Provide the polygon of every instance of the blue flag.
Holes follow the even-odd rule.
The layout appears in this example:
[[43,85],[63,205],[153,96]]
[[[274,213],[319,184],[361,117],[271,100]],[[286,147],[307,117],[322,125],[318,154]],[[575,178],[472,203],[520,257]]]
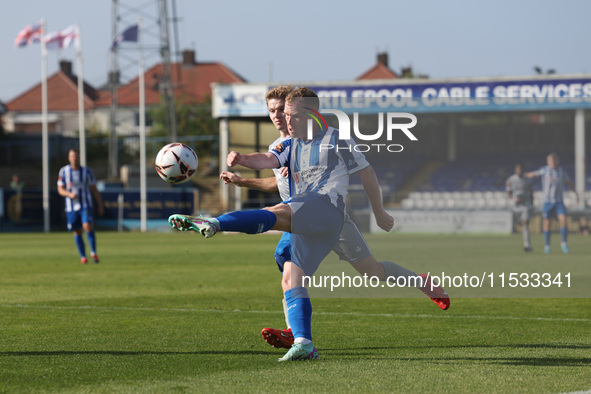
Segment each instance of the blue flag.
[[129,27],[115,37],[110,49],[112,51],[118,46],[120,42],[126,41],[131,42],[138,42],[138,24]]

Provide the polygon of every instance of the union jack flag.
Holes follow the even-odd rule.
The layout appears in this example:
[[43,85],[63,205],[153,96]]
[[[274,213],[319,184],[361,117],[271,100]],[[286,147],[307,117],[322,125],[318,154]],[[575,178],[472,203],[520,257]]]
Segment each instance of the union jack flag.
[[24,47],[31,44],[40,42],[43,32],[43,28],[41,23],[36,23],[38,24],[29,25],[24,28],[17,36],[15,40],[15,48]]

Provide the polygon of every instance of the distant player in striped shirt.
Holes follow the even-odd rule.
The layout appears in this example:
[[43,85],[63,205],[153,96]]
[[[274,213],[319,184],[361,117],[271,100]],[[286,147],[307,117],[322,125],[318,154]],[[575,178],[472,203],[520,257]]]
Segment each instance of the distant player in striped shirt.
[[529,178],[541,177],[543,193],[543,210],[542,214],[543,220],[543,231],[545,244],[544,253],[550,253],[550,218],[555,215],[558,217],[562,239],[561,246],[562,251],[566,254],[570,253],[567,243],[566,210],[563,200],[563,194],[565,185],[575,192],[578,201],[579,197],[575,190],[574,185],[563,168],[559,166],[559,159],[557,153],[552,153],[547,156],[547,165],[542,167],[535,171],[529,172],[524,175]]
[[518,215],[522,226],[523,243],[525,252],[531,252],[532,250],[530,239],[529,224],[533,209],[533,185],[531,179],[527,178],[523,176],[523,167],[520,163],[515,166],[515,173],[506,180],[506,189],[509,198],[514,200],[514,206],[513,210],[515,215]]
[[60,169],[57,185],[58,185],[58,193],[65,198],[65,208],[67,216],[67,224],[68,230],[73,232],[75,243],[79,252],[82,264],[87,264],[86,249],[82,234],[82,228],[86,232],[91,252],[91,257],[95,263],[99,263],[99,259],[96,251],[96,237],[93,226],[93,196],[96,201],[99,216],[103,216],[103,207],[102,200],[95,183],[95,177],[92,171],[88,168],[80,165],[79,152],[75,149],[70,149],[68,156],[69,164]]

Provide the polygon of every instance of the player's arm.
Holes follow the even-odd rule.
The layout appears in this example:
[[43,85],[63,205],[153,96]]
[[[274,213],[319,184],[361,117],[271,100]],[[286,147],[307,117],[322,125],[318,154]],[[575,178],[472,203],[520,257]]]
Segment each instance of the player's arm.
[[100,193],[97,188],[96,185],[90,185],[89,188],[97,204],[97,207],[99,216],[102,216],[104,212],[104,208],[102,200]]
[[63,197],[74,198],[76,197],[72,197],[73,193],[68,192],[64,186],[60,185],[58,185],[58,194]]
[[58,184],[58,193],[60,196],[72,199],[75,199],[77,196],[77,194],[72,192],[69,192],[63,184]]
[[243,178],[236,174],[228,171],[224,171],[220,174],[220,178],[224,181],[225,184],[231,183],[237,186],[241,187],[245,187],[269,193],[276,193],[279,191],[278,188],[277,181],[275,177],[263,178]]
[[532,171],[524,173],[523,176],[527,178],[532,178],[537,177],[542,175],[541,171],[539,170],[535,170],[537,171]]
[[241,165],[245,167],[257,170],[266,169],[271,169],[281,167],[278,158],[274,154],[270,152],[260,153],[240,154],[239,152],[231,151],[227,158],[227,163],[229,167],[233,167],[237,165]]
[[77,197],[77,194],[69,192],[66,188],[63,180],[64,178],[64,173],[63,169],[59,171],[57,186],[58,194],[63,197],[73,199]]
[[394,223],[394,219],[385,210],[383,206],[383,202],[381,190],[375,172],[371,166],[367,166],[358,172],[361,178],[364,190],[367,195],[378,225],[381,228],[386,231],[390,231],[393,227]]

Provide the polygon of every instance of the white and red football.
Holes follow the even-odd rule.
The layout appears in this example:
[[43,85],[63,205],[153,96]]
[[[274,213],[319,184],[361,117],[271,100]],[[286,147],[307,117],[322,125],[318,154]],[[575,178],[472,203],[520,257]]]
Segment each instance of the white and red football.
[[182,143],[171,143],[163,147],[158,153],[155,160],[155,168],[161,178],[166,181],[173,184],[180,184],[189,181],[196,171],[198,166],[198,157],[192,148]]

